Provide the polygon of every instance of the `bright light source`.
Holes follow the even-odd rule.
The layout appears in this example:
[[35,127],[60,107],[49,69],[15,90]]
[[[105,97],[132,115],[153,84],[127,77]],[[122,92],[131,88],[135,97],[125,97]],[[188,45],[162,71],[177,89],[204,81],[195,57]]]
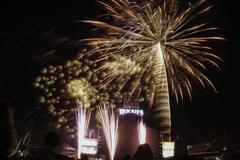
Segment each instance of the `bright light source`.
[[140,145],[146,143],[146,125],[144,124],[142,118],[140,122],[138,122],[138,124],[137,128],[139,141]]
[[97,154],[98,148],[98,139],[96,138],[84,138],[84,140],[82,144],[81,153],[90,155],[94,155]]
[[136,109],[124,108],[120,108],[119,110],[119,114],[122,115],[130,114],[134,114],[139,116],[143,116],[144,115],[144,111],[140,109]]
[[97,154],[97,147],[89,146],[83,146],[82,149],[82,153],[85,154],[93,155]]
[[84,140],[83,145],[86,146],[97,146],[98,144],[98,139],[96,138],[84,138]]
[[78,146],[77,147],[77,156],[80,160],[81,154],[83,151],[83,146],[85,141],[86,144],[85,136],[87,132],[90,120],[91,114],[92,109],[91,111],[91,109],[87,109],[83,107],[81,103],[80,103],[78,107],[75,112],[77,128],[77,139],[78,137],[77,142]]
[[119,120],[117,115],[115,113],[112,106],[106,106],[104,103],[103,105],[99,107],[99,109],[102,125],[103,130],[107,144],[110,157],[110,160],[113,160],[115,155],[117,145],[118,141],[118,124]]
[[162,154],[164,158],[173,157],[174,155],[175,146],[175,142],[162,142]]

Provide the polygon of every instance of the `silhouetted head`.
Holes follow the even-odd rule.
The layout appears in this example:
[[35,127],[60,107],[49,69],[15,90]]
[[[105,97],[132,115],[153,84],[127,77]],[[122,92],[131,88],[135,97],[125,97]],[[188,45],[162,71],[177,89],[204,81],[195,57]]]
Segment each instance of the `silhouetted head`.
[[124,160],[130,160],[131,159],[131,155],[126,155],[124,158]]
[[140,160],[153,160],[153,153],[151,149],[150,145],[146,144],[141,144],[143,145],[140,145],[137,149],[136,153],[134,154],[133,159]]
[[89,157],[88,156],[83,154],[81,157],[81,160],[89,160]]
[[59,137],[59,136],[56,132],[52,131],[49,132],[48,131],[45,137],[45,146],[51,148],[53,148],[57,146],[59,142],[58,143]]

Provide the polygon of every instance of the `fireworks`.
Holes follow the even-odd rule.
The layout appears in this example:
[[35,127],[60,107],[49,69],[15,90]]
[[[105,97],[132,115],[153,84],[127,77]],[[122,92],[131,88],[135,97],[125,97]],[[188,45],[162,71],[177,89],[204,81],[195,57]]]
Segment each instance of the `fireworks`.
[[144,124],[142,118],[138,123],[137,127],[138,135],[139,142],[140,146],[141,144],[145,144],[146,142],[146,125]]
[[[133,98],[140,103],[148,103],[152,110],[153,123],[164,133],[170,134],[171,130],[170,101],[170,96],[174,96],[178,103],[184,99],[185,94],[192,100],[193,83],[199,84],[206,88],[211,88],[217,92],[211,81],[207,78],[206,71],[208,66],[213,66],[218,67],[219,58],[207,43],[212,40],[223,40],[223,37],[213,36],[209,35],[219,28],[213,27],[209,27],[209,24],[205,23],[192,22],[194,18],[207,12],[211,7],[204,7],[205,0],[199,0],[194,4],[190,4],[186,7],[178,9],[177,0],[162,1],[146,0],[110,0],[107,2],[100,2],[108,13],[107,17],[110,23],[99,21],[84,21],[104,30],[104,32],[101,37],[85,39],[90,49],[78,54],[78,60],[71,60],[59,65],[50,65],[43,68],[40,75],[34,80],[34,86],[37,90],[39,95],[37,104],[41,109],[46,110],[56,123],[55,128],[63,128],[73,135],[77,131],[73,124],[74,121],[73,116],[75,109],[74,105],[79,99],[85,107],[93,107],[103,103],[113,104],[115,105],[123,103],[123,97]],[[96,115],[98,119],[103,116]]]
[[115,153],[118,141],[118,117],[114,112],[113,107],[110,106],[108,109],[104,103],[103,105],[99,107],[99,109],[102,125],[104,134],[106,139],[109,152],[110,158],[110,160],[113,160],[114,158]]
[[96,93],[96,89],[92,86],[91,86],[90,82],[88,82],[85,78],[81,78],[79,79],[73,80],[68,83],[66,88],[69,95],[75,98],[80,100],[84,105],[87,108],[89,108],[91,104],[90,102],[89,104],[89,99],[90,97],[94,97]]
[[[145,82],[149,87],[146,93],[150,106],[153,106],[153,112],[158,126],[163,127],[163,133],[170,133],[171,127],[170,106],[169,93],[173,94],[178,102],[183,99],[185,92],[191,100],[192,90],[192,82],[200,83],[203,87],[209,86],[216,91],[212,83],[204,73],[209,65],[218,67],[216,62],[221,59],[214,54],[212,48],[206,45],[209,40],[223,40],[223,37],[213,36],[204,36],[205,34],[218,29],[214,27],[208,27],[207,23],[204,23],[191,26],[190,22],[196,17],[208,11],[212,7],[200,7],[206,0],[198,0],[195,4],[191,4],[185,9],[178,9],[177,0],[164,1],[162,4],[152,0],[144,1],[114,0],[106,3],[100,2],[108,13],[107,16],[112,19],[111,23],[107,23],[100,21],[93,21],[89,20],[85,21],[105,31],[102,37],[92,38],[84,40],[91,46],[98,46],[98,50],[89,51],[92,53],[95,52],[103,53],[98,57],[100,61],[112,55],[119,55],[124,57],[128,57],[129,61],[140,67],[141,71],[131,90],[131,95],[136,91],[142,91],[142,86]],[[117,77],[112,74],[116,74],[110,65],[105,65],[110,71],[111,77]],[[130,67],[126,66],[126,70]]]
[[[99,87],[104,78],[104,73],[99,71],[95,72],[98,67],[94,67],[96,64],[89,58],[87,58],[87,54],[84,54],[84,56],[80,56],[79,60],[70,60],[63,63],[59,63],[56,65],[50,65],[46,66],[41,69],[41,73],[34,79],[33,85],[36,91],[37,95],[37,106],[41,113],[44,113],[44,117],[48,118],[52,125],[56,129],[62,129],[69,134],[73,139],[76,135],[75,134],[77,131],[75,124],[74,112],[76,107],[76,103],[81,102],[85,108],[92,108],[97,105],[101,103],[107,103],[111,104],[120,103],[123,98],[123,94],[118,88],[122,85],[120,81],[114,85],[103,87]],[[101,118],[97,115],[95,116],[98,121]]]
[[91,109],[87,109],[83,107],[81,103],[80,103],[75,112],[76,119],[77,131],[77,145],[78,143],[77,150],[77,158],[79,159],[81,158],[82,148],[83,143],[85,139],[85,138],[88,128],[91,116],[91,111],[92,111]]
[[[103,66],[99,69],[103,71],[107,70],[107,74],[108,73],[105,77],[106,85],[114,79],[119,79],[119,75],[120,77],[127,76],[131,76],[136,74],[140,72],[141,71],[141,67],[134,62],[135,61],[132,61],[128,58],[123,56],[117,55],[113,55],[110,57],[110,61],[106,61]],[[101,85],[103,85],[102,83]]]
[[[67,61],[63,63],[56,65],[49,65],[42,68],[40,75],[35,78],[33,85],[37,92],[38,97],[37,104],[42,113],[47,114],[47,116],[45,115],[43,116],[49,118],[55,129],[62,129],[71,135],[73,139],[77,130],[76,128],[74,114],[77,102],[80,101],[82,102],[83,106],[88,108],[97,102],[99,98],[96,98],[97,91],[95,87],[91,81],[92,76],[88,77],[88,71],[85,69],[90,67],[77,60]],[[80,93],[81,89],[83,91],[81,95]],[[98,97],[102,99],[102,95]]]

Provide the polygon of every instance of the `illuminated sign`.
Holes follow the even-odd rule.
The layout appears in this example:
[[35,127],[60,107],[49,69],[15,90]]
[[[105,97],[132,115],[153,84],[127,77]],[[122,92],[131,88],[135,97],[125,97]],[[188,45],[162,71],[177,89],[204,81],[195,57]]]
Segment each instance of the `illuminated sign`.
[[120,115],[133,114],[140,116],[143,116],[144,115],[144,111],[140,109],[136,109],[126,108],[121,108],[120,107],[119,112]]
[[98,139],[96,138],[85,138],[82,146],[82,153],[85,154],[93,155],[97,154],[98,148]]
[[162,142],[162,154],[164,158],[173,157],[174,156],[175,144],[174,142]]

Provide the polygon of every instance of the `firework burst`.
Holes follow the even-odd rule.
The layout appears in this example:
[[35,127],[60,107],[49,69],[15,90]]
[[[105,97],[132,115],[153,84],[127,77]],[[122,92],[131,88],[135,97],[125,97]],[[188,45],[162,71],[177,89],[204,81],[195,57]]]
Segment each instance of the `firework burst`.
[[[129,61],[133,62],[141,68],[140,75],[133,88],[132,93],[139,88],[142,79],[146,74],[148,78],[146,81],[150,85],[151,90],[149,94],[149,100],[150,106],[154,105],[153,110],[157,125],[162,127],[164,133],[170,133],[171,128],[170,105],[169,94],[172,93],[175,97],[177,102],[183,99],[185,92],[191,100],[192,94],[192,82],[201,84],[204,87],[209,86],[217,92],[211,81],[206,77],[205,72],[208,65],[210,65],[218,67],[217,61],[221,59],[216,56],[210,46],[206,45],[210,40],[223,40],[223,37],[213,36],[203,36],[212,31],[219,29],[215,27],[208,27],[207,23],[192,25],[191,23],[194,18],[208,11],[212,7],[202,7],[205,0],[199,0],[193,4],[189,4],[187,8],[179,9],[178,7],[177,0],[173,0],[160,2],[152,0],[143,1],[132,0],[112,0],[107,2],[100,2],[107,11],[107,16],[111,19],[111,23],[107,23],[102,21],[98,21],[86,20],[85,22],[104,30],[104,36],[95,38],[84,39],[91,46],[99,47],[90,51],[92,53],[102,53],[99,57],[99,61],[113,55],[120,55],[129,59]],[[116,75],[112,74],[113,72],[109,72],[110,80],[117,80]],[[111,67],[104,65],[108,67],[111,71]]]
[[111,106],[107,108],[107,107],[104,103],[103,105],[99,107],[99,110],[102,123],[103,131],[106,139],[109,152],[110,158],[110,160],[113,160],[115,154],[118,141],[118,121],[119,123],[118,117],[114,112],[113,107],[111,107]]
[[[94,65],[95,65],[85,53],[79,53],[84,56],[78,60],[70,60],[63,63],[59,63],[54,65],[47,65],[42,68],[40,73],[34,80],[33,84],[37,98],[37,108],[42,118],[47,118],[53,128],[51,129],[61,129],[61,131],[68,133],[73,139],[76,135],[77,130],[75,120],[75,112],[76,104],[79,100],[85,108],[93,108],[101,103],[117,104],[123,102],[123,92],[120,92],[118,88],[122,86],[122,82],[127,81],[122,78],[121,83],[115,83],[115,85],[109,85],[100,89],[98,87],[104,79],[105,72],[96,72],[98,67],[95,68]],[[98,115],[94,115],[99,125],[100,123],[100,118]]]

